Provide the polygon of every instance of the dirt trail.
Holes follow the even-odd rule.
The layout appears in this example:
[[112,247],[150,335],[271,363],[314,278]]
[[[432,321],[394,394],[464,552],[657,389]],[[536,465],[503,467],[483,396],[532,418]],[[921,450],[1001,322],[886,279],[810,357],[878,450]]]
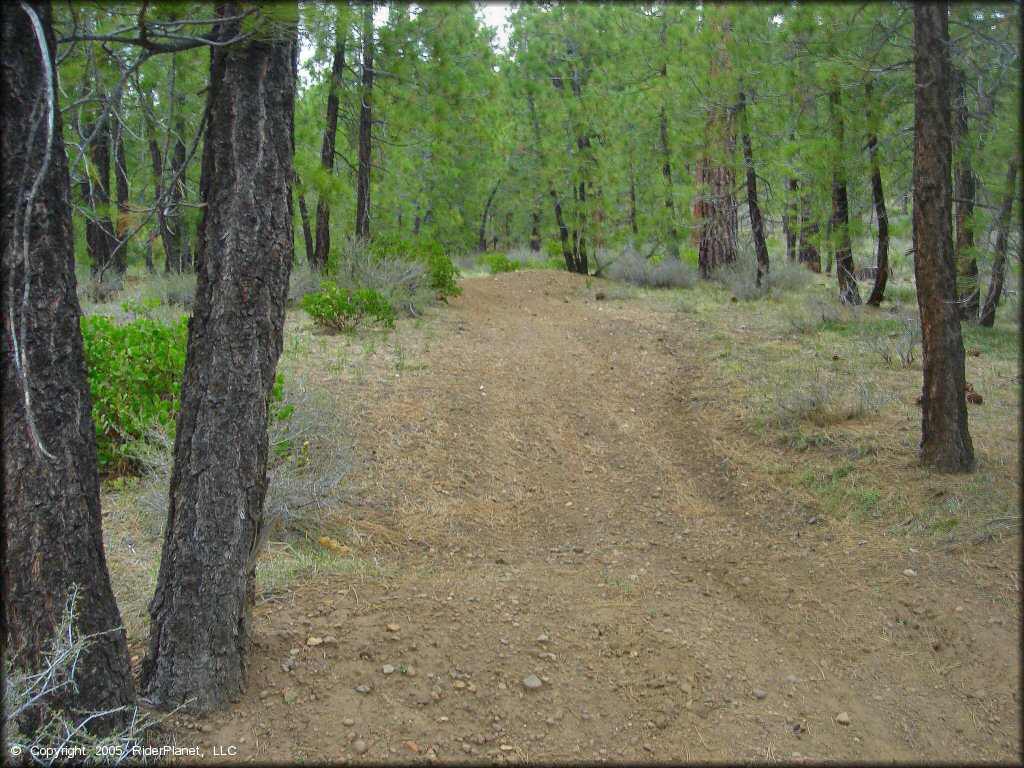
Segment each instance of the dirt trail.
[[[236,760],[280,761],[545,760],[677,761],[690,760],[1018,760],[1020,751],[1019,632],[1011,609],[997,600],[996,574],[949,554],[918,552],[864,525],[856,541],[774,490],[753,487],[728,458],[731,435],[698,395],[710,385],[695,319],[639,302],[598,301],[580,278],[546,270],[464,281],[465,294],[427,322],[437,334],[419,369],[366,385],[366,411],[355,426],[375,470],[357,506],[394,576],[318,578],[279,601],[258,606],[250,692],[234,706],[178,733],[181,742],[237,747]],[[542,682],[537,690],[522,683],[531,674]],[[308,637],[329,638],[323,645],[305,646]]]

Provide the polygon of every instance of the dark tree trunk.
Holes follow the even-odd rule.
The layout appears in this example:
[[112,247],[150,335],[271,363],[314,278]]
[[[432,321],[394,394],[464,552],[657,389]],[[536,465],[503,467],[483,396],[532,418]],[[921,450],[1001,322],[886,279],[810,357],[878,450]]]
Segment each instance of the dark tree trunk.
[[632,168],[630,164],[629,173],[629,199],[630,203],[629,212],[629,222],[631,230],[634,235],[638,235],[637,217],[635,179]]
[[[668,227],[668,250],[670,257],[679,258],[679,252],[678,234],[675,224],[675,214],[671,165],[671,157],[667,125],[667,113],[664,101],[660,107],[659,124],[659,148],[663,158],[662,173],[666,185],[665,198],[665,205]],[[662,22],[660,32],[660,42],[662,50],[662,55],[668,56],[666,48],[667,20],[667,10],[662,8]],[[659,73],[664,82],[667,78],[667,63],[663,60]],[[633,222],[635,234],[635,200],[633,200],[634,209]]]
[[[339,107],[339,94],[343,86],[346,28],[339,18],[337,25],[330,86],[327,103],[326,125],[321,152],[321,165],[329,174],[333,174]],[[330,201],[322,195],[318,201],[316,216],[316,244],[311,258],[307,258],[310,264],[319,270],[323,270],[328,261],[330,249]],[[304,207],[304,199],[300,195],[300,204]]]
[[845,162],[843,158],[844,146],[844,123],[839,101],[839,92],[834,90],[829,93],[829,103],[836,156],[833,166],[832,193],[832,211],[830,241],[834,242],[835,262],[841,302],[848,305],[860,305],[861,299],[855,275],[851,239],[849,229],[849,208]]
[[[297,174],[294,179],[294,189],[295,195],[298,199],[299,209],[304,242],[304,246],[307,264],[316,269],[321,270],[326,266],[326,260],[321,264],[316,261],[317,258],[313,238],[309,213],[305,198],[305,192],[300,183]],[[318,206],[318,218],[320,212]]]
[[977,262],[974,246],[974,210],[977,180],[972,168],[968,138],[968,112],[966,79],[961,71],[953,67],[951,74],[952,83],[954,164],[953,170],[955,203],[955,257],[958,275],[958,291],[961,319],[975,320],[979,313],[979,279]]
[[481,251],[486,251],[486,240],[485,238],[486,224],[494,198],[500,184],[500,180],[495,184],[490,193],[484,208],[478,238],[478,249]]
[[769,256],[766,243],[762,216],[758,200],[756,182],[756,174],[753,160],[752,145],[747,127],[746,104],[744,92],[740,91],[738,96],[739,102],[739,107],[744,124],[741,136],[746,174],[746,184],[749,214],[757,264],[756,283],[760,287],[769,272]]
[[[93,636],[75,665],[75,692],[68,688],[55,690],[53,705],[67,709],[77,722],[80,713],[133,707],[134,693],[124,628],[110,584],[103,546],[95,432],[79,322],[80,308],[76,297],[70,179],[56,84],[55,44],[50,4],[28,2],[2,6],[2,72],[0,78],[2,209],[0,280],[2,287],[3,317],[0,327],[3,355],[2,424],[3,482],[2,525],[6,545],[1,569],[5,627],[3,642],[6,659],[26,671],[41,671],[72,593],[76,592],[75,633]],[[91,730],[100,730],[128,721],[128,710],[92,722]],[[29,733],[39,725],[32,714],[21,726]]]
[[116,149],[114,170],[117,213],[117,235],[118,247],[122,250],[121,259],[126,258],[124,251],[126,247],[125,242],[130,231],[130,211],[128,202],[129,194],[129,185],[126,162],[126,154],[123,136],[123,127],[119,121],[115,145]]
[[[170,503],[157,586],[149,607],[151,621],[149,648],[141,670],[141,685],[156,707],[166,709],[182,705],[199,712],[217,707],[244,690],[250,648],[255,557],[261,540],[268,451],[267,424],[277,362],[282,345],[287,285],[293,259],[292,194],[293,122],[297,58],[296,31],[293,27],[273,38],[263,35],[211,52],[207,134],[204,149],[204,207],[197,251],[198,270],[194,312],[191,318],[170,488]],[[221,21],[213,32],[219,40],[238,35],[240,21]],[[239,8],[226,2],[217,9],[222,16],[237,16]]]
[[576,272],[575,256],[572,248],[570,244],[569,233],[564,218],[560,202],[556,193],[553,188],[549,188],[549,193],[553,202],[554,211],[560,239],[563,256],[566,263],[566,269],[570,272]]
[[90,124],[86,129],[86,135],[93,137],[89,144],[88,151],[92,178],[83,179],[82,186],[88,209],[86,227],[87,252],[91,262],[91,271],[94,277],[101,280],[112,280],[119,283],[124,272],[123,251],[119,250],[115,253],[117,239],[109,216],[111,148],[110,117],[97,124]]
[[819,224],[812,214],[810,199],[806,188],[801,191],[799,206],[799,244],[798,255],[799,261],[816,273],[821,273],[821,264],[820,253],[817,241],[819,230]]
[[[867,304],[878,307],[883,299],[889,271],[888,260],[888,248],[889,240],[888,219],[878,153],[877,140],[873,127],[868,136],[867,145],[870,159],[871,175],[872,198],[877,224],[877,243],[876,272],[874,285]],[[867,91],[870,102],[871,89],[869,85]]]
[[975,458],[968,426],[965,384],[965,357],[957,304],[956,269],[952,246],[950,43],[948,32],[948,4],[943,2],[914,5],[915,120],[913,182],[913,238],[915,275],[922,330],[923,366],[921,462],[940,471],[963,472],[973,470]]
[[[165,252],[165,272],[183,273],[192,269],[193,258],[187,238],[182,201],[184,199],[187,153],[183,138],[184,120],[175,120],[175,136],[168,184],[163,212],[162,240]],[[151,147],[151,155],[156,152],[154,157],[159,158],[159,151]],[[154,158],[154,170],[156,170],[156,162]]]
[[788,195],[786,200],[783,218],[783,227],[786,240],[786,255],[788,261],[796,261],[797,257],[798,234],[796,222],[798,215],[797,207],[799,196],[799,187],[797,178],[793,176],[788,179],[787,184]]
[[532,219],[530,243],[529,247],[531,251],[536,252],[541,251],[540,215],[539,211],[532,211]]
[[1006,192],[998,216],[994,258],[989,285],[981,311],[979,321],[982,326],[991,328],[994,324],[996,312],[1004,285],[1006,266],[1006,256],[1012,218],[1012,211],[1015,195],[1017,168],[1016,162],[1011,160],[1007,171]]
[[355,234],[357,238],[368,238],[370,233],[371,144],[373,79],[374,75],[373,62],[374,51],[373,30],[373,12],[374,6],[371,1],[364,9],[364,22],[362,46],[362,80],[358,135],[357,207],[356,214]]

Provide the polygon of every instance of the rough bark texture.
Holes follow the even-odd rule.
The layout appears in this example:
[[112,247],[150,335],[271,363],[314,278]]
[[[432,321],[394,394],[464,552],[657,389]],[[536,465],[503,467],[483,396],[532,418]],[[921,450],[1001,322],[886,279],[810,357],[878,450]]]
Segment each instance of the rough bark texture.
[[374,50],[373,31],[373,2],[364,8],[364,26],[362,34],[362,80],[358,135],[357,199],[355,232],[356,238],[368,238],[370,234],[371,141],[372,137],[372,101],[374,72],[373,65]]
[[965,389],[965,358],[956,295],[956,270],[952,246],[950,62],[947,3],[923,3],[914,5],[915,120],[913,183],[914,196],[913,225],[914,267],[921,321],[923,353],[922,428],[921,462],[944,472],[971,471],[976,460],[969,431]]
[[[297,61],[295,27],[275,38],[258,36],[227,48],[212,48],[206,143],[204,147],[205,206],[200,234],[195,309],[190,325],[170,489],[170,504],[157,587],[149,608],[151,619],[149,648],[141,670],[141,685],[156,707],[205,711],[221,705],[244,688],[250,645],[255,556],[260,538],[266,483],[269,405],[282,339],[288,278],[293,258],[292,183],[293,115]],[[221,40],[238,34],[238,22],[219,22],[215,33]],[[238,7],[228,2],[218,8],[223,17],[237,14]]]
[[[331,85],[328,95],[326,111],[326,124],[321,151],[321,166],[329,174],[333,174],[339,109],[339,96],[343,83],[346,30],[345,24],[338,20],[332,66]],[[316,221],[316,245],[309,263],[317,269],[322,270],[327,264],[330,251],[330,201],[321,196],[317,204]],[[300,202],[305,203],[300,197]]]
[[699,226],[699,243],[698,262],[701,275],[707,278],[715,269],[735,262],[738,242],[738,213],[734,192],[735,178],[732,170],[725,165],[713,162],[706,157],[696,173],[697,186],[705,185],[701,197],[695,207]]
[[[303,236],[306,259],[307,263],[312,267],[322,270],[326,264],[326,260],[322,265],[316,261],[317,257],[314,244],[309,212],[305,198],[305,192],[299,183],[297,176],[294,180],[294,189],[295,195],[298,199],[300,218]],[[320,211],[318,205],[318,217]]]
[[821,260],[817,240],[819,229],[819,222],[813,217],[809,195],[806,189],[801,192],[799,207],[799,242],[798,255],[799,261],[816,273],[821,273]]
[[787,180],[787,195],[783,217],[783,226],[786,242],[786,255],[788,261],[797,261],[798,232],[796,221],[798,217],[797,204],[799,193],[798,179],[794,176]]
[[[55,44],[49,4],[29,3],[2,6],[2,79],[0,85],[2,132],[2,311],[3,388],[2,401],[3,495],[3,537],[6,543],[2,572],[5,630],[3,638],[5,657],[26,670],[39,670],[73,590],[77,587],[76,632],[93,636],[74,669],[77,692],[53,703],[77,711],[99,711],[132,706],[134,694],[124,629],[112,592],[105,561],[102,533],[95,433],[79,324],[80,308],[76,297],[69,173],[56,90]],[[94,725],[112,725],[126,719],[124,711]]]
[[994,258],[989,285],[980,314],[979,323],[985,327],[993,327],[997,310],[1004,284],[1006,269],[1006,256],[1012,218],[1012,212],[1015,195],[1017,168],[1016,162],[1011,160],[1007,173],[1006,192],[998,216]]
[[829,101],[836,157],[833,164],[831,233],[830,239],[834,244],[836,271],[839,286],[840,300],[846,305],[859,305],[861,300],[855,274],[851,240],[849,230],[849,206],[845,162],[843,158],[844,122],[840,107],[838,90],[829,93]]
[[976,320],[979,312],[979,275],[974,243],[974,210],[977,182],[971,163],[968,135],[969,128],[966,79],[961,71],[953,67],[951,73],[953,108],[954,179],[955,211],[955,259],[957,267],[957,280],[961,319]]
[[888,248],[889,240],[888,219],[878,155],[876,136],[872,132],[867,141],[871,167],[871,176],[872,198],[876,216],[877,226],[877,246],[875,282],[867,304],[878,307],[883,299],[889,271],[888,264]]
[[756,284],[760,286],[769,273],[769,256],[766,243],[762,216],[758,200],[756,182],[756,174],[754,166],[751,140],[746,125],[746,102],[744,93],[740,91],[738,96],[739,102],[739,107],[744,124],[741,136],[746,174],[746,184],[748,207],[757,265]]

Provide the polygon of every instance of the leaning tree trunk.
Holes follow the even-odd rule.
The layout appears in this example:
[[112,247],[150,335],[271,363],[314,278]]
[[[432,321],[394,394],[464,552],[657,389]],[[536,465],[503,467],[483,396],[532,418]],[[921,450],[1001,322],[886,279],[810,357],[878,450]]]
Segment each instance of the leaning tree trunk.
[[951,72],[953,108],[953,144],[954,160],[953,169],[955,204],[955,247],[954,256],[957,267],[957,277],[961,319],[975,320],[979,313],[979,278],[977,261],[974,246],[974,210],[977,182],[971,163],[968,136],[968,114],[966,78],[960,70],[953,68]]
[[913,184],[913,236],[915,279],[921,320],[923,357],[922,429],[921,462],[942,471],[960,472],[973,470],[975,458],[968,426],[965,385],[965,357],[957,304],[956,269],[952,246],[950,64],[947,2],[914,5],[915,118]]
[[889,234],[888,225],[888,218],[878,154],[877,129],[877,111],[871,103],[872,87],[870,81],[866,84],[866,94],[870,112],[868,118],[869,130],[867,140],[871,172],[872,199],[877,223],[877,249],[875,282],[867,304],[878,307],[884,297],[884,293],[889,274],[888,257]]
[[979,321],[980,325],[991,328],[994,324],[996,312],[1004,285],[1006,266],[1006,256],[1012,218],[1012,210],[1014,201],[1017,170],[1017,163],[1011,159],[1007,172],[1006,191],[998,216],[994,258],[989,286],[981,311]]
[[373,63],[374,50],[373,33],[373,2],[364,8],[365,14],[362,45],[362,80],[358,135],[357,203],[355,233],[356,237],[362,239],[368,238],[370,234],[371,151],[372,127]]
[[[2,317],[0,332],[3,354],[2,428],[3,476],[2,526],[6,545],[2,568],[6,658],[17,668],[41,671],[70,597],[76,593],[74,631],[79,637],[92,636],[74,668],[75,691],[69,688],[54,690],[52,704],[67,709],[76,722],[85,711],[113,711],[111,715],[91,723],[97,730],[126,722],[134,695],[124,627],[111,588],[104,556],[95,434],[79,321],[81,312],[76,296],[69,172],[56,81],[55,40],[49,3],[22,2],[3,6],[0,93],[2,184],[2,262]],[[32,732],[38,724],[31,716],[21,726]]]
[[860,305],[861,299],[855,275],[851,239],[849,229],[849,206],[845,162],[843,157],[844,147],[844,123],[840,108],[838,91],[834,90],[829,93],[829,102],[833,132],[835,157],[833,164],[832,191],[832,210],[830,239],[834,244],[836,269],[841,303],[849,305]]
[[575,273],[576,269],[573,251],[570,244],[568,231],[559,199],[554,189],[549,187],[549,193],[553,201],[553,205],[563,256],[566,263],[566,270]]
[[[331,82],[327,102],[326,124],[321,151],[321,166],[329,175],[333,175],[339,108],[339,94],[343,84],[346,30],[343,20],[339,18],[337,22],[335,46],[332,65]],[[329,260],[330,246],[330,201],[327,195],[321,195],[317,205],[316,220],[316,245],[308,262],[317,269],[322,271]],[[300,196],[300,201],[304,206],[304,199]]]
[[[157,708],[185,707],[200,712],[217,707],[244,689],[250,648],[255,559],[261,539],[268,453],[267,424],[277,362],[282,345],[287,285],[293,258],[292,179],[293,116],[297,58],[295,26],[284,32],[255,36],[226,48],[212,48],[208,97],[209,120],[204,153],[207,186],[198,247],[196,299],[190,326],[170,489],[170,503],[157,586],[149,607],[151,625],[148,651],[141,670],[142,687]],[[238,35],[240,21],[221,21],[214,34],[221,40]],[[223,17],[238,16],[238,5],[228,2],[218,8]]]
[[[298,200],[302,231],[307,264],[315,269],[322,270],[326,265],[326,261],[322,264],[318,264],[312,233],[310,217],[305,197],[305,191],[302,187],[297,173],[294,178],[294,193]],[[318,205],[318,216],[320,211]]]
[[747,127],[746,102],[744,93],[740,91],[738,95],[738,104],[743,124],[741,135],[746,176],[746,184],[749,214],[757,264],[756,285],[760,287],[769,272],[769,256],[766,243],[762,216],[758,200],[756,182],[756,174],[754,166],[751,141]]

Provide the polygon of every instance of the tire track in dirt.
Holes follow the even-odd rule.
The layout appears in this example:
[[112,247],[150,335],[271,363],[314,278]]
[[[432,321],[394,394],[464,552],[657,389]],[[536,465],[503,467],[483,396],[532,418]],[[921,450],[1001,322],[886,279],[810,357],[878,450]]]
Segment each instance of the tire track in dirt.
[[[1009,760],[1019,755],[1018,637],[1013,623],[992,624],[991,584],[947,555],[934,554],[913,581],[904,576],[900,545],[865,529],[866,547],[851,546],[829,523],[812,524],[793,501],[749,483],[721,445],[742,440],[692,393],[714,384],[694,321],[642,302],[596,302],[585,278],[535,271],[464,282],[465,294],[431,321],[440,336],[426,356],[427,367],[363,394],[367,412],[358,426],[377,467],[360,509],[380,511],[376,525],[392,526],[403,545],[378,553],[397,568],[389,579],[321,578],[258,610],[251,690],[240,703],[205,720],[205,743],[238,745],[237,759],[286,760],[670,760],[872,759]],[[310,635],[335,637],[338,643],[306,647]],[[521,680],[533,673],[543,682],[538,690],[525,690]],[[852,725],[834,722],[838,712],[848,712]]]

